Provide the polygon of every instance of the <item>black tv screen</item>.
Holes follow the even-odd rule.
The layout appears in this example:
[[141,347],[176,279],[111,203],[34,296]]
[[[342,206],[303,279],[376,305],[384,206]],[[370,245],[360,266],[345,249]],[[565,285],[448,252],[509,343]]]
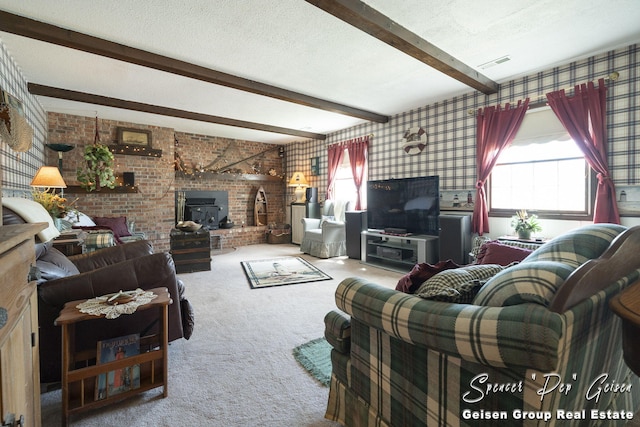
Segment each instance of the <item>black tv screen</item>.
[[367,181],[367,213],[368,229],[382,231],[393,229],[392,233],[408,233],[422,235],[439,235],[439,176],[427,176],[423,177]]

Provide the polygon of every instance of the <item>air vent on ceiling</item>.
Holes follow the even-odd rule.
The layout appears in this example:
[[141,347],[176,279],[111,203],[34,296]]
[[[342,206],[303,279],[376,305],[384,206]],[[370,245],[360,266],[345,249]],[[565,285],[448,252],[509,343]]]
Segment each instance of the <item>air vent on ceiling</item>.
[[498,58],[482,64],[478,66],[478,68],[483,69],[487,69],[496,65],[498,65],[508,61],[511,59],[509,55],[505,55],[505,56]]

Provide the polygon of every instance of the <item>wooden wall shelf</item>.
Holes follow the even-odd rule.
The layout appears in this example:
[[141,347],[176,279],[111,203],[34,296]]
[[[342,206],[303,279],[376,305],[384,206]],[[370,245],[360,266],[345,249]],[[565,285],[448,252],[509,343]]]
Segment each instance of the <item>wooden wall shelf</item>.
[[132,186],[117,186],[113,189],[105,187],[101,188],[100,191],[90,191],[90,192],[79,186],[75,186],[67,186],[64,193],[79,194],[116,194],[138,193],[138,186],[130,187]]
[[116,145],[110,145],[109,149],[115,154],[133,155],[147,157],[156,157],[154,158],[162,157],[162,149],[155,149],[143,146]]
[[280,182],[284,182],[281,177],[261,174],[241,174],[223,173],[205,172],[192,174],[176,171],[174,176],[177,178],[191,179],[224,180],[238,180],[257,181]]

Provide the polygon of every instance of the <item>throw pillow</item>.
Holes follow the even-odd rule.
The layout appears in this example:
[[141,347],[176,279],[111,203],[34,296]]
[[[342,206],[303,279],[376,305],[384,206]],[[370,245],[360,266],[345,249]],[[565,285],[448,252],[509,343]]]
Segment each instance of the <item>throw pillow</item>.
[[83,213],[78,211],[69,211],[63,219],[70,222],[75,226],[82,227],[92,227],[97,225],[90,217]]
[[455,303],[471,303],[482,285],[482,282],[498,273],[502,270],[502,266],[498,265],[472,265],[455,269],[444,271],[437,274],[423,283],[415,294],[422,298]]
[[563,263],[551,261],[527,261],[506,269],[488,281],[480,290],[473,301],[474,305],[501,307],[515,305],[527,302],[536,303],[548,307],[557,290],[574,270],[571,266]]
[[514,262],[518,262],[523,260],[534,251],[514,246],[503,244],[497,241],[491,241],[482,245],[478,251],[476,264],[498,264],[504,266],[506,266]]
[[37,259],[36,264],[41,274],[41,281],[46,281],[74,275],[80,274],[78,269],[66,256],[56,249],[50,246],[48,246],[40,253]]
[[423,283],[438,273],[445,270],[459,268],[460,266],[450,259],[445,261],[441,261],[434,265],[425,263],[416,264],[409,273],[405,275],[399,280],[395,289],[407,293],[414,293],[420,286]]
[[122,237],[131,235],[128,229],[126,217],[123,216],[119,217],[95,217],[94,221],[97,226],[106,227],[110,228],[113,232],[116,237]]

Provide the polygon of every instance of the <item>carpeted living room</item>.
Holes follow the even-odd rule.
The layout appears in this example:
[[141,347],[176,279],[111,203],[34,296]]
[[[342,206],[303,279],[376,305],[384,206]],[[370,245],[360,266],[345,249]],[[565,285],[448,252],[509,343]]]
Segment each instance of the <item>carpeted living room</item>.
[[638,0],[506,1],[271,0],[31,1],[0,0],[0,278],[0,424],[44,426],[248,426],[369,427],[510,425],[640,427],[640,223],[640,29]]
[[[268,426],[335,426],[339,424],[324,419],[329,389],[310,374],[294,357],[294,348],[324,335],[324,315],[335,308],[334,293],[339,281],[348,276],[359,276],[393,288],[398,281],[399,273],[363,265],[359,261],[343,257],[320,259],[299,253],[299,246],[290,244],[276,245],[260,244],[212,251],[211,270],[178,275],[186,285],[186,294],[194,306],[196,325],[191,339],[174,341],[169,347],[169,397],[162,399],[160,391],[152,390],[120,403],[72,417],[72,425],[80,427],[128,424],[132,422],[138,426],[183,425],[237,426],[261,425]],[[252,289],[241,265],[242,261],[270,259],[281,257],[302,257],[332,278],[328,280]],[[60,425],[60,389],[42,394],[42,425]]]

